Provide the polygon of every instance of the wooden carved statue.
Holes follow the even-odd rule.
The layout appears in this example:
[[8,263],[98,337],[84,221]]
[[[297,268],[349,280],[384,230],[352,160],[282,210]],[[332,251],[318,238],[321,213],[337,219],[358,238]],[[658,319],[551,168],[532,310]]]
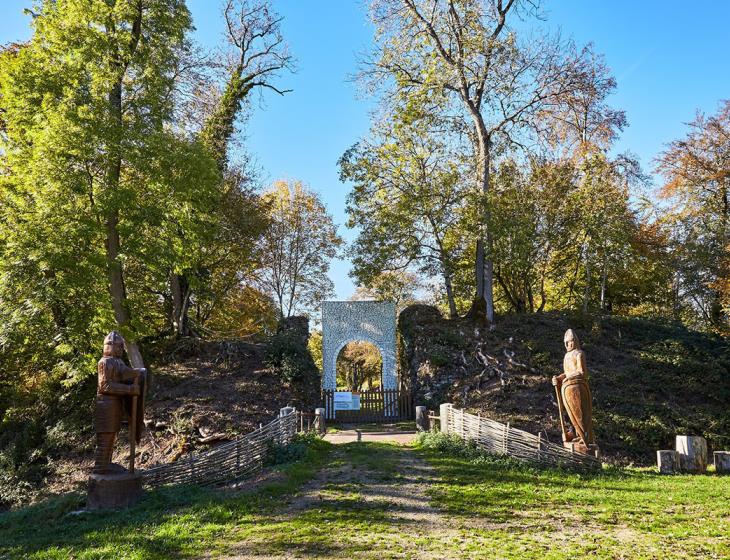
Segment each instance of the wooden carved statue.
[[[552,382],[556,389],[564,445],[578,452],[596,454],[598,450],[594,438],[592,420],[592,398],[588,383],[588,374],[586,366],[585,353],[581,350],[579,339],[571,328],[565,332],[564,341],[566,352],[563,364],[563,374],[552,377]],[[567,411],[571,426],[565,427],[563,415],[563,408]]]
[[134,464],[135,446],[139,441],[143,425],[143,400],[146,369],[129,367],[122,359],[125,341],[120,334],[113,330],[104,340],[103,356],[97,365],[98,381],[94,422],[97,439],[95,463],[92,473],[101,474],[123,471],[122,467],[110,463],[117,434],[121,426],[122,417],[124,410],[129,418],[130,450],[129,472],[134,473]]

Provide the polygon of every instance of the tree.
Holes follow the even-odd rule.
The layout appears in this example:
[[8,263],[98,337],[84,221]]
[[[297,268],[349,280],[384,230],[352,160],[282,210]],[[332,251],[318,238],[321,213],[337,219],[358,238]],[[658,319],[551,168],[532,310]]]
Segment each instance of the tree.
[[455,270],[455,260],[465,249],[459,229],[463,227],[466,195],[459,166],[459,155],[424,126],[425,119],[420,119],[417,125],[408,124],[406,115],[396,115],[392,123],[381,123],[373,128],[371,141],[359,143],[346,152],[340,160],[341,180],[354,181],[354,187],[348,198],[349,227],[359,227],[359,233],[353,248],[353,274],[363,286],[372,286],[383,272],[401,273],[411,267],[428,276],[440,276],[443,282],[451,317],[458,315],[452,281]]
[[628,124],[624,111],[615,109],[609,106],[605,100],[616,90],[616,82],[603,58],[594,52],[592,45],[588,45],[584,50],[574,70],[581,85],[579,89],[567,91],[558,99],[558,103],[538,112],[539,126],[544,128],[542,135],[549,144],[563,150],[563,154],[579,162],[585,157],[598,152],[605,152],[613,145],[619,134]]
[[364,72],[377,81],[391,85],[395,91],[392,96],[405,96],[411,99],[422,99],[434,94],[443,97],[463,136],[471,141],[474,199],[480,201],[475,244],[475,266],[476,292],[473,313],[485,306],[487,320],[494,321],[492,235],[488,228],[490,211],[488,200],[495,155],[501,150],[523,143],[519,135],[537,124],[538,114],[542,116],[565,96],[581,89],[583,75],[579,70],[584,54],[561,42],[559,38],[530,37],[528,41],[520,42],[516,33],[508,25],[508,18],[532,6],[531,2],[516,0],[372,0],[372,14],[377,27],[378,55]]
[[[258,262],[253,249],[266,224],[264,212],[251,188],[252,173],[245,161],[230,165],[229,154],[237,123],[244,112],[244,107],[253,92],[268,89],[282,95],[290,90],[279,89],[275,83],[281,72],[292,69],[293,61],[280,30],[281,18],[271,9],[269,0],[227,0],[223,10],[228,48],[225,52],[225,76],[222,90],[213,103],[201,103],[199,97],[216,88],[205,71],[208,64],[198,61],[189,66],[193,69],[200,68],[193,85],[195,104],[202,107],[192,112],[193,122],[189,119],[181,125],[197,131],[196,136],[214,158],[221,174],[219,205],[214,208],[209,230],[210,237],[198,252],[190,250],[191,241],[181,234],[181,243],[186,249],[171,269],[169,282],[170,322],[174,333],[180,337],[195,334],[190,324],[189,313],[192,308],[208,307],[237,298],[232,292],[247,293],[245,278]],[[213,311],[209,309],[197,314],[198,322]],[[199,129],[196,122],[204,123]]]
[[388,301],[395,303],[399,311],[417,301],[417,292],[424,287],[418,276],[414,273],[406,271],[385,271],[371,279],[368,285],[362,285],[357,288],[351,299],[355,301],[369,300]]
[[671,142],[657,160],[657,168],[666,181],[660,192],[661,196],[671,204],[667,218],[673,229],[672,236],[678,247],[675,252],[681,296],[698,311],[706,324],[717,329],[726,328],[730,311],[730,246],[729,218],[730,213],[730,101],[724,101],[715,115],[709,116],[699,113],[689,125],[689,130],[685,138]]
[[208,118],[201,132],[201,140],[212,151],[222,170],[227,166],[229,142],[234,132],[236,119],[240,114],[243,102],[251,92],[257,89],[266,88],[282,95],[290,90],[283,90],[275,86],[273,82],[282,70],[292,70],[293,60],[281,34],[280,25],[282,18],[273,12],[267,0],[226,0],[224,13],[227,29],[227,38],[231,48],[228,58],[228,77],[222,94],[213,112]]
[[570,268],[570,261],[564,257],[566,250],[575,244],[578,221],[575,205],[570,203],[576,189],[577,175],[575,167],[571,162],[551,162],[533,157],[528,171],[522,171],[516,161],[507,161],[498,167],[494,175],[491,206],[493,210],[489,227],[496,233],[493,249],[495,260],[495,274],[498,290],[503,296],[509,310],[517,312],[532,312],[545,310],[549,300],[549,286],[554,279],[566,276]]
[[337,358],[336,368],[337,386],[356,391],[378,388],[381,384],[382,370],[382,357],[379,350],[371,343],[364,341],[355,341],[347,344],[342,348]]
[[258,284],[263,291],[272,295],[277,305],[280,317],[284,318],[311,308],[333,292],[333,284],[327,275],[331,259],[336,257],[343,240],[337,233],[337,228],[318,195],[300,182],[277,181],[263,197],[264,203],[268,205],[269,227],[260,240],[260,250],[262,257],[262,267],[258,274]]
[[[69,319],[62,314],[77,315],[78,296],[88,300],[94,317],[90,324],[110,328],[109,309],[114,326],[126,335],[131,362],[140,367],[142,358],[135,341],[148,329],[141,318],[155,319],[146,312],[153,297],[146,282],[135,284],[128,271],[134,267],[140,280],[160,267],[154,247],[167,229],[167,216],[161,210],[183,184],[194,185],[204,198],[216,172],[208,166],[209,159],[197,144],[174,138],[166,127],[172,117],[175,64],[191,22],[189,13],[180,0],[60,0],[39,2],[33,21],[35,32],[32,39],[12,56],[2,56],[2,101],[6,132],[3,138],[3,191],[6,231],[2,260],[7,278],[29,273],[30,284],[37,286],[45,278],[68,291],[52,289],[55,302],[48,302],[57,328],[63,333]],[[33,247],[32,269],[18,266],[19,251]],[[99,290],[104,274],[106,298]],[[171,145],[185,149],[170,153]]]

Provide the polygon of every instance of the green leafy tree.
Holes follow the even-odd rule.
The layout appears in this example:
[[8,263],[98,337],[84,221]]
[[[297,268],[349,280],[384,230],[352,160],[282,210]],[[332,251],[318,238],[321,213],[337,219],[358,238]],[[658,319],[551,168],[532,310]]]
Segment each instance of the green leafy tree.
[[499,293],[498,301],[505,301],[504,309],[519,312],[543,311],[549,304],[549,287],[552,279],[560,278],[568,274],[570,262],[561,256],[575,241],[574,231],[578,221],[571,199],[576,188],[576,168],[571,162],[559,162],[555,163],[534,159],[528,172],[523,172],[515,161],[506,162],[495,171],[491,205],[494,210],[491,217],[490,227],[496,233],[493,248],[495,259],[495,276]]
[[262,266],[258,273],[257,283],[261,290],[271,295],[276,303],[280,317],[285,318],[297,313],[311,309],[333,292],[333,284],[327,275],[331,260],[337,256],[343,240],[337,233],[337,228],[318,195],[300,182],[277,181],[270,190],[264,194],[263,199],[268,209],[269,226],[262,236],[260,242],[260,253],[262,257]]
[[724,101],[716,114],[709,116],[699,113],[689,125],[689,131],[684,138],[671,142],[659,157],[657,163],[658,170],[666,180],[659,194],[670,204],[670,211],[665,214],[665,220],[671,228],[677,272],[677,289],[684,305],[693,310],[703,324],[719,330],[727,330],[730,310],[730,101]]
[[466,196],[458,154],[424,126],[427,119],[419,119],[418,124],[407,124],[408,115],[400,114],[393,124],[382,124],[373,127],[371,141],[359,143],[346,152],[340,161],[341,180],[354,182],[354,187],[348,198],[349,226],[360,228],[353,250],[353,276],[364,286],[372,288],[384,272],[397,273],[412,269],[429,277],[441,277],[451,317],[458,315],[453,282],[456,258],[465,250],[463,230]]
[[[128,337],[131,362],[141,366],[142,358],[135,341],[150,328],[141,320],[152,296],[130,277],[130,269],[139,270],[138,279],[155,272],[157,240],[150,244],[152,236],[166,237],[166,208],[172,207],[181,177],[204,193],[214,174],[202,149],[194,143],[172,137],[165,126],[172,116],[173,67],[191,23],[187,8],[178,0],[133,0],[99,1],[64,0],[39,2],[35,10],[33,38],[13,55],[2,57],[2,101],[6,131],[3,140],[5,214],[9,214],[7,236],[15,241],[4,246],[3,264],[18,272],[11,251],[33,246],[35,271],[29,269],[29,279],[54,278],[59,287],[67,285],[74,295],[93,298],[89,306],[97,312],[89,324],[111,328],[110,321]],[[59,305],[73,308],[79,305],[69,292],[53,289]]]
[[354,301],[367,300],[390,301],[395,303],[399,311],[412,304],[417,303],[417,292],[426,287],[417,274],[406,271],[385,271],[371,279],[367,286],[358,286],[351,299]]
[[386,90],[385,100],[405,98],[417,103],[434,96],[443,99],[442,110],[449,116],[456,139],[464,143],[471,165],[470,183],[475,205],[473,232],[475,286],[476,290],[472,315],[484,315],[489,322],[494,320],[492,233],[489,229],[491,175],[498,156],[516,146],[523,145],[550,112],[560,105],[565,95],[575,95],[585,87],[585,66],[591,62],[586,50],[579,51],[555,37],[533,36],[524,41],[509,23],[521,14],[531,14],[534,3],[520,0],[459,1],[427,0],[373,0],[371,14],[376,27],[377,48],[375,56],[364,72],[376,87],[380,83]]
[[44,439],[52,426],[58,435],[81,414],[88,427],[88,411],[100,341],[111,328],[122,331],[128,341],[129,358],[135,366],[143,365],[138,340],[161,331],[165,320],[160,295],[167,282],[170,259],[181,233],[206,243],[208,209],[217,204],[218,169],[202,144],[173,128],[178,63],[187,48],[185,37],[191,26],[190,14],[181,0],[45,0],[34,3],[32,38],[26,43],[0,53],[0,264],[0,357],[3,382],[10,377],[12,389],[0,399],[4,421],[0,431],[0,447],[16,450],[8,470],[23,477],[22,464],[31,462],[24,450],[35,453],[41,466],[51,443]]

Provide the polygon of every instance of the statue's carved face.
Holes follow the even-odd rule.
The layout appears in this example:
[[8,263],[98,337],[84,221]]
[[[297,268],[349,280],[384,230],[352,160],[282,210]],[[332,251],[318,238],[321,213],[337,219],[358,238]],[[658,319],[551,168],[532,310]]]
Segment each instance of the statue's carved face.
[[124,348],[124,340],[120,334],[113,330],[104,340],[104,348],[103,352],[104,356],[121,358],[123,356]]
[[109,342],[104,344],[104,350],[103,352],[104,356],[114,357],[121,358],[123,355],[124,347],[122,342]]
[[580,349],[580,344],[577,337],[572,329],[568,329],[565,334],[564,339],[564,343],[565,347],[568,352],[578,349]]

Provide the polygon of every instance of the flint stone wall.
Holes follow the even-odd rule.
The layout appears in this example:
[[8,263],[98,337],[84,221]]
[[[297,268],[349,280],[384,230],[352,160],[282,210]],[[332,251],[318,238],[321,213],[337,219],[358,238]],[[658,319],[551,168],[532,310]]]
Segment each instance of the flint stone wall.
[[336,363],[339,352],[348,342],[361,341],[370,342],[379,349],[382,359],[382,389],[397,389],[396,358],[396,305],[392,302],[368,301],[325,301],[322,305],[323,367],[322,389],[336,389]]

